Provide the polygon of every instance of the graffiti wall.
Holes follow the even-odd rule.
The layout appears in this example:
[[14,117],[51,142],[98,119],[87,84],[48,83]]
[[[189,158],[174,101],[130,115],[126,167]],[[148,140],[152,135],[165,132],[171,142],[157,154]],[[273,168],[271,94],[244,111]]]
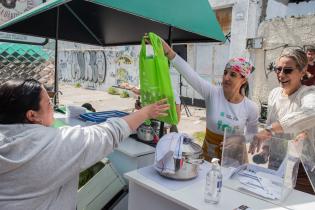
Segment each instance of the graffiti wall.
[[64,49],[59,51],[58,60],[59,81],[61,82],[73,84],[79,84],[84,87],[94,89],[106,89],[110,86],[119,84],[123,82],[127,82],[131,84],[138,85],[138,62],[139,46],[123,46],[121,47],[102,48],[94,49],[91,47],[75,47],[76,49],[69,49],[69,47],[65,47]]
[[59,80],[64,81],[80,81],[78,80],[86,81],[90,81],[95,83],[99,82],[100,83],[104,83],[106,76],[106,57],[104,51],[99,51],[88,50],[84,51],[73,51],[71,52],[67,51],[63,51],[59,53]]

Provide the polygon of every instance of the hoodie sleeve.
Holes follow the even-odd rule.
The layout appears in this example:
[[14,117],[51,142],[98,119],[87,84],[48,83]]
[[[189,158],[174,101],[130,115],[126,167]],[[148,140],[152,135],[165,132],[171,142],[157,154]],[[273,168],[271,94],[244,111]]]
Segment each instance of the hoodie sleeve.
[[67,160],[71,162],[73,166],[77,166],[80,171],[84,170],[111,153],[116,146],[122,141],[130,135],[131,131],[126,121],[120,118],[112,118],[101,124],[85,127],[76,126],[74,127],[67,127],[61,128],[61,142],[62,146],[59,148],[64,151],[62,154],[67,156]]

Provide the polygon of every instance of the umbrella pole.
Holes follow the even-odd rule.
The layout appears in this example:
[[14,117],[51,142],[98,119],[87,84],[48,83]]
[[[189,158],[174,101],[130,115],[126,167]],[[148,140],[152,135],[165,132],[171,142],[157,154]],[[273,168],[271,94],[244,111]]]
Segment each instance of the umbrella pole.
[[168,41],[169,46],[173,47],[172,46],[172,30],[173,30],[172,26],[169,26],[168,40],[167,43]]
[[59,102],[58,91],[59,93],[58,84],[58,48],[59,30],[59,7],[57,7],[56,20],[56,27],[55,44],[55,75],[54,80],[55,78],[54,85],[55,85],[54,92],[55,90],[54,99],[54,105],[56,106]]

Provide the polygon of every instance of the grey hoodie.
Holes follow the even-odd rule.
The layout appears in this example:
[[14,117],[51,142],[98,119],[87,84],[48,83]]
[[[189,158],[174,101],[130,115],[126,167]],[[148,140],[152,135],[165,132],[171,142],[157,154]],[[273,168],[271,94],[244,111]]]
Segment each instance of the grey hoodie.
[[87,127],[74,126],[74,127],[52,128],[34,124],[24,124],[0,125],[0,210],[74,210],[76,207],[76,198],[78,186],[79,172],[87,168],[103,158],[107,155],[112,152],[113,148],[130,134],[130,129],[127,123],[123,119],[113,118],[104,123]]

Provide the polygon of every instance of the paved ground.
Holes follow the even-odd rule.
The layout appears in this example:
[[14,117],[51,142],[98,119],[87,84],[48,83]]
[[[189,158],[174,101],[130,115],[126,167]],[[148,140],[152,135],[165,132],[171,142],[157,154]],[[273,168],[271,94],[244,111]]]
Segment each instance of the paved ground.
[[[60,104],[68,105],[67,104],[77,105],[81,105],[86,102],[91,103],[94,108],[98,111],[114,110],[129,111],[133,111],[135,100],[136,99],[132,96],[128,98],[122,98],[118,95],[111,95],[104,91],[91,90],[87,89],[80,88],[76,88],[70,85],[60,84],[59,90],[64,94],[59,96]],[[188,117],[187,116],[184,109],[182,108],[181,122],[180,122],[178,127],[180,132],[184,132],[191,135],[196,132],[205,130],[205,109],[188,106],[192,116]]]

